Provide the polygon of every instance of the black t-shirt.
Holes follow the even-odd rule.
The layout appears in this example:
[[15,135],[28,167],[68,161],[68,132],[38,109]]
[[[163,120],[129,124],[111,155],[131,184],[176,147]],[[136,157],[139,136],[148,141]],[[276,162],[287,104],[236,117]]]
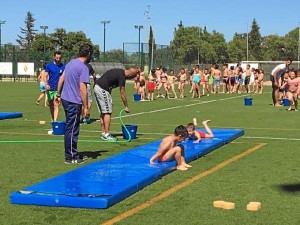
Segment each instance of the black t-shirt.
[[94,75],[95,72],[92,66],[93,65],[87,64],[86,64],[89,70],[89,75]]
[[96,82],[96,84],[106,91],[111,92],[112,89],[118,87],[125,87],[125,81],[126,83],[125,76],[125,71],[122,69],[113,69],[106,71]]

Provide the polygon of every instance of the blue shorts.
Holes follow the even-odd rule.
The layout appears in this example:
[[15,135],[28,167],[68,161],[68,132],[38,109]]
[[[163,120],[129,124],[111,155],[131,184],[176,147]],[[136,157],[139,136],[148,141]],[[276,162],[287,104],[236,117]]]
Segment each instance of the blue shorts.
[[46,92],[46,83],[44,82],[40,82],[40,92]]

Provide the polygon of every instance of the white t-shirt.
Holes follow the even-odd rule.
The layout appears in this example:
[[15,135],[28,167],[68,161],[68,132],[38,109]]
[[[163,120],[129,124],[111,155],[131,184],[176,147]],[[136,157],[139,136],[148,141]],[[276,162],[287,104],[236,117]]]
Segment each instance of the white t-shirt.
[[279,69],[281,70],[278,72],[276,77],[279,78],[286,70],[287,69],[286,64],[281,64],[277,65],[272,71],[271,74],[274,76],[275,71]]

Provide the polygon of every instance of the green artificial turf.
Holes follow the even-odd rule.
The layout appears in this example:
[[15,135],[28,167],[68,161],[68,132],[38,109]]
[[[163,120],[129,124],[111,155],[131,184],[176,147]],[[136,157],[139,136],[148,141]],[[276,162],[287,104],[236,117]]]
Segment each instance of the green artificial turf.
[[[189,224],[230,225],[234,224],[253,225],[293,225],[300,224],[300,189],[299,112],[289,112],[283,107],[274,108],[271,104],[271,90],[268,86],[263,94],[220,94],[205,96],[200,99],[192,99],[186,89],[186,99],[158,99],[154,101],[138,102],[133,101],[133,83],[127,84],[127,95],[131,112],[123,117],[124,124],[138,124],[137,139],[125,143],[79,142],[79,152],[89,156],[88,163],[101,160],[136,146],[160,139],[171,133],[177,125],[186,124],[196,117],[200,128],[202,119],[212,119],[209,125],[213,128],[241,128],[245,130],[245,135],[205,156],[192,162],[192,168],[186,172],[174,171],[114,206],[104,210],[49,207],[10,204],[9,196],[12,192],[84,165],[64,165],[64,150],[61,136],[48,135],[47,130],[51,128],[49,109],[34,103],[39,93],[38,84],[29,82],[0,82],[0,111],[23,112],[23,118],[4,120],[0,120],[0,141],[15,141],[15,143],[0,143],[1,165],[0,194],[0,224],[57,224],[61,225],[74,224],[101,224],[148,201],[172,188],[208,170],[217,166],[221,163],[262,143],[267,143],[263,147],[189,184],[175,192],[121,220],[118,224]],[[111,131],[122,140],[121,126],[118,115],[123,106],[117,89],[113,90],[114,108]],[[100,140],[100,123],[95,121],[91,124],[82,124],[79,140]],[[212,203],[216,200],[223,200],[236,203],[235,210],[226,210],[214,208]],[[257,212],[246,211],[246,205],[251,201],[262,202],[262,209]],[[244,96],[253,98],[253,106],[244,106]],[[94,120],[99,118],[94,102],[91,115]],[[41,141],[38,143],[19,143],[19,141]],[[46,120],[46,125],[40,125],[39,120]],[[43,143],[42,140],[53,140],[57,142]],[[61,107],[60,120],[65,118]]]

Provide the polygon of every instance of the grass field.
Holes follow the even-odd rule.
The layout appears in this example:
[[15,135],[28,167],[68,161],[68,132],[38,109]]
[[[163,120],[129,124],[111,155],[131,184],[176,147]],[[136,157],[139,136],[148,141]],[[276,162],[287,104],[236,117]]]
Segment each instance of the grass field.
[[[188,96],[184,99],[159,99],[149,102],[134,102],[132,84],[128,84],[127,93],[131,114],[123,119],[125,123],[134,123],[138,125],[138,138],[128,143],[99,143],[79,142],[79,150],[89,157],[87,164],[98,161],[126,150],[162,138],[172,132],[177,125],[186,124],[196,117],[200,121],[204,119],[212,119],[210,126],[214,128],[242,128],[246,131],[244,136],[191,163],[193,167],[186,172],[174,171],[123,201],[106,210],[63,208],[16,205],[10,204],[10,193],[81,166],[64,164],[64,154],[63,143],[1,143],[5,140],[62,140],[61,136],[48,135],[47,131],[51,126],[48,108],[34,104],[39,92],[37,83],[18,82],[14,83],[0,82],[0,111],[23,111],[23,118],[0,121],[0,148],[1,160],[0,199],[0,224],[6,225],[15,224],[56,224],[60,225],[75,224],[113,224],[115,220],[119,224],[160,224],[249,225],[300,225],[300,163],[299,145],[300,141],[299,112],[289,112],[283,107],[274,108],[271,104],[270,88],[266,88],[264,94],[253,94],[253,106],[244,106],[244,95],[228,94],[213,95],[199,99],[193,99]],[[117,90],[113,90],[114,110],[111,130],[121,138],[121,126],[117,115],[123,107]],[[80,139],[91,140],[99,139],[100,131],[98,121],[88,125],[81,125]],[[232,210],[215,209],[211,204],[216,200],[224,200],[236,203],[236,209]],[[245,209],[249,201],[260,201],[263,207],[257,212],[250,212]],[[97,119],[98,115],[95,104],[92,111],[92,118]],[[46,120],[46,125],[39,125],[38,120]],[[62,112],[59,119],[65,119]]]

